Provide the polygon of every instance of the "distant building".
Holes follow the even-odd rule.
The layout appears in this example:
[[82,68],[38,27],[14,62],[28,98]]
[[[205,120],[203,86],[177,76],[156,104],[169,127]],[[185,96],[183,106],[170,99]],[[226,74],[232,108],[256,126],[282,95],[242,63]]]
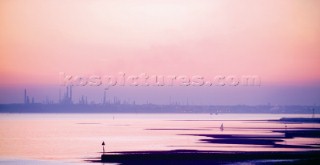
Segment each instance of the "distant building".
[[30,103],[29,96],[27,94],[27,90],[25,88],[24,93],[24,104],[29,104]]
[[73,93],[72,92],[72,86],[67,86],[66,89],[66,91],[63,98],[61,100],[60,95],[60,90],[59,92],[59,96],[60,104],[73,104],[72,97]]

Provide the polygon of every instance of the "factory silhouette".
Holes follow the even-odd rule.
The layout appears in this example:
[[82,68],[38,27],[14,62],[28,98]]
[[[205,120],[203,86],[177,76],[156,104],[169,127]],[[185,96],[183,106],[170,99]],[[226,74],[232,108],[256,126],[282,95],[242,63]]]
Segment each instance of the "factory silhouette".
[[171,101],[170,103],[161,105],[147,102],[143,104],[137,104],[134,100],[132,101],[122,100],[116,97],[107,100],[106,92],[104,89],[102,98],[100,103],[88,102],[88,97],[83,95],[76,101],[74,101],[73,92],[73,86],[66,86],[63,93],[59,89],[59,100],[55,102],[47,97],[45,99],[42,103],[36,102],[35,98],[28,95],[27,89],[24,89],[24,98],[23,103],[5,104],[0,104],[0,113],[208,113],[212,115],[217,115],[225,113],[268,113],[275,114],[273,113],[304,114],[306,113],[315,114],[319,113],[320,106],[291,105],[281,105],[283,106],[269,104],[263,105],[190,105],[188,101],[183,104],[176,101]]

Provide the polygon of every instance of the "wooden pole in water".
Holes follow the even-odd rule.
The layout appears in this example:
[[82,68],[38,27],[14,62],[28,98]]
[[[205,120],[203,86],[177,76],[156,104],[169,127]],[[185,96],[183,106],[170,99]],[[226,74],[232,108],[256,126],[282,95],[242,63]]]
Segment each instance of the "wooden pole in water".
[[103,149],[103,155],[105,152],[105,147],[104,149],[105,144],[104,140],[102,143]]

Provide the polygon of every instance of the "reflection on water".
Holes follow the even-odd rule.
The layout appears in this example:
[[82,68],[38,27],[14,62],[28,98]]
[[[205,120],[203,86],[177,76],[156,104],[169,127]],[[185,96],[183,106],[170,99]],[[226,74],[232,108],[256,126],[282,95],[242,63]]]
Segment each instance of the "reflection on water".
[[[27,160],[23,159],[25,160],[19,159],[0,159],[0,164],[7,165],[41,165],[39,164],[44,165],[70,165],[73,163],[68,163],[57,161],[51,161],[35,160]],[[89,163],[86,164],[82,163],[80,164],[83,165],[89,165]]]
[[[285,131],[293,131],[301,129],[311,129],[320,128],[320,124],[293,124],[287,123],[287,128],[284,123],[266,121],[266,119],[279,119],[282,117],[309,117],[309,115],[293,115],[231,114],[221,114],[217,115],[203,114],[0,114],[0,156],[8,158],[23,158],[53,160],[80,161],[85,158],[98,157],[102,149],[101,142],[106,141],[106,152],[129,151],[172,150],[178,149],[193,150],[228,151],[295,151],[314,150],[319,148],[320,143],[318,137],[305,137],[297,135],[297,132],[290,132],[298,136],[288,137]],[[224,127],[223,132],[220,128],[222,122]]]

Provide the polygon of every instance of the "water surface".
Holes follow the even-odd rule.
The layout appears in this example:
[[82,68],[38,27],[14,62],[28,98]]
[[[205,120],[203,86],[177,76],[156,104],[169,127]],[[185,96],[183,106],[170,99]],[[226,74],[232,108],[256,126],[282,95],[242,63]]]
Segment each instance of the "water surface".
[[[102,150],[101,142],[106,141],[106,151],[111,152],[132,151],[187,150],[234,151],[294,151],[317,150],[320,144],[318,137],[295,137],[287,138],[284,131],[292,131],[304,129],[313,129],[320,128],[320,124],[292,123],[282,124],[284,123],[267,121],[273,119],[279,119],[282,117],[310,117],[310,115],[266,114],[221,114],[217,115],[213,114],[25,114],[0,114],[0,157],[2,158],[1,165],[5,159],[13,159],[56,160],[69,163],[83,163],[83,160],[88,158],[99,157]],[[249,138],[256,138],[256,144],[245,140]],[[219,128],[223,122],[224,129],[222,132]],[[243,140],[239,143],[239,138]]]

